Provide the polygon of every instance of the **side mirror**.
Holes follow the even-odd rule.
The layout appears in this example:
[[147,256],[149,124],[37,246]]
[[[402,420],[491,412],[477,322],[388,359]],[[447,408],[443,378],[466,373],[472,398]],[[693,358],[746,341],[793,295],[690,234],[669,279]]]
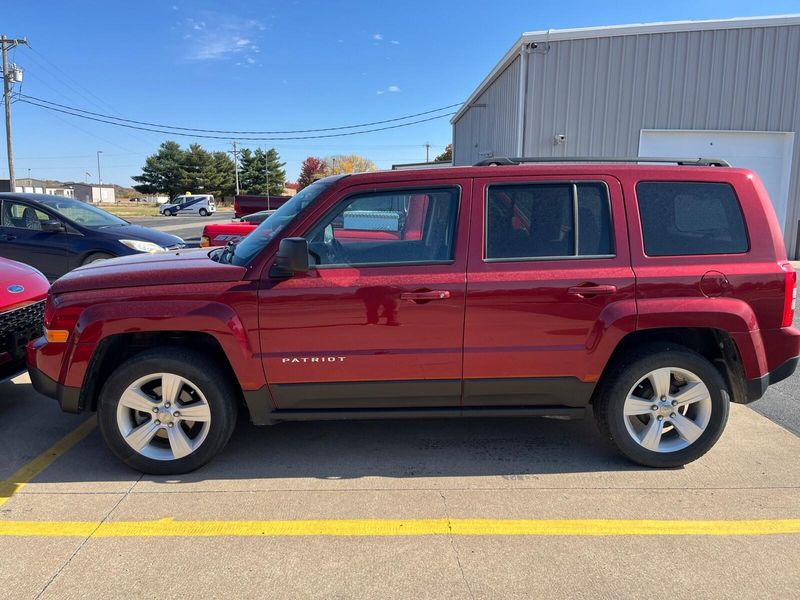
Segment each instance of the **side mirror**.
[[276,261],[271,270],[270,275],[276,277],[290,277],[297,273],[305,273],[309,271],[309,258],[308,241],[304,238],[296,237],[298,238],[285,238],[281,240],[278,251],[276,255]]
[[60,221],[52,219],[54,220],[47,220],[41,222],[41,231],[49,233],[58,233],[66,231],[64,224]]

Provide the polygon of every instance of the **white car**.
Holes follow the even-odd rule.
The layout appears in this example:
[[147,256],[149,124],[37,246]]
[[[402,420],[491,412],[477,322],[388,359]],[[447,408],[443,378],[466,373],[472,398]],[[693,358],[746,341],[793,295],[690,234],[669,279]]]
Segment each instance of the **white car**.
[[162,215],[169,216],[176,216],[180,213],[181,214],[198,215],[204,217],[216,212],[215,200],[213,195],[185,195],[177,197],[172,201],[159,206],[159,211]]

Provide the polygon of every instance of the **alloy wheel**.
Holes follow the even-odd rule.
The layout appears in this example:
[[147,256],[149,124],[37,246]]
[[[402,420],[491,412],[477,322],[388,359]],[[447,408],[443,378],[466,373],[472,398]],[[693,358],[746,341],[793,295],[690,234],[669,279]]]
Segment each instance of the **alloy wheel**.
[[138,453],[150,459],[168,461],[184,458],[197,450],[207,437],[211,422],[211,414],[208,402],[198,387],[186,378],[170,373],[154,373],[138,379],[129,385],[120,398],[117,406],[116,417],[119,432],[127,444]]
[[627,431],[638,444],[648,450],[661,453],[675,452],[688,447],[702,435],[708,426],[712,411],[712,401],[708,387],[697,375],[688,370],[674,367],[666,367],[653,370],[640,379],[629,391],[623,405],[624,420]]

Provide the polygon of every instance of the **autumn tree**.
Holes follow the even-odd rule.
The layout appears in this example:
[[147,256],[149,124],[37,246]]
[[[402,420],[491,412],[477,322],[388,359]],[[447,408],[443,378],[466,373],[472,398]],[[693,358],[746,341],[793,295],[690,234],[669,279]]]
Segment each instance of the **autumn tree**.
[[435,157],[434,162],[452,162],[452,143],[446,146],[444,151],[440,154]]
[[325,164],[323,160],[317,157],[309,156],[303,161],[297,182],[299,191],[306,187],[321,177],[325,176]]
[[332,175],[346,173],[354,173],[376,171],[377,167],[373,161],[364,157],[354,154],[342,155],[329,156],[324,159],[326,175]]

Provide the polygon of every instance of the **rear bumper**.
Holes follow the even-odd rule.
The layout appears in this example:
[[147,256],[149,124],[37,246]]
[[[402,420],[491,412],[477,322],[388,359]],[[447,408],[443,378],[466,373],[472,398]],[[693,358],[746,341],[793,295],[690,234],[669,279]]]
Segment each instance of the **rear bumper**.
[[747,401],[750,402],[760,399],[765,393],[769,386],[788,378],[794,373],[800,360],[800,355],[787,360],[775,369],[760,377],[746,380],[746,385]]
[[32,384],[35,390],[41,394],[57,400],[62,410],[66,412],[75,413],[81,412],[80,401],[80,388],[76,388],[60,384],[45,374],[37,368],[29,366],[29,373]]

